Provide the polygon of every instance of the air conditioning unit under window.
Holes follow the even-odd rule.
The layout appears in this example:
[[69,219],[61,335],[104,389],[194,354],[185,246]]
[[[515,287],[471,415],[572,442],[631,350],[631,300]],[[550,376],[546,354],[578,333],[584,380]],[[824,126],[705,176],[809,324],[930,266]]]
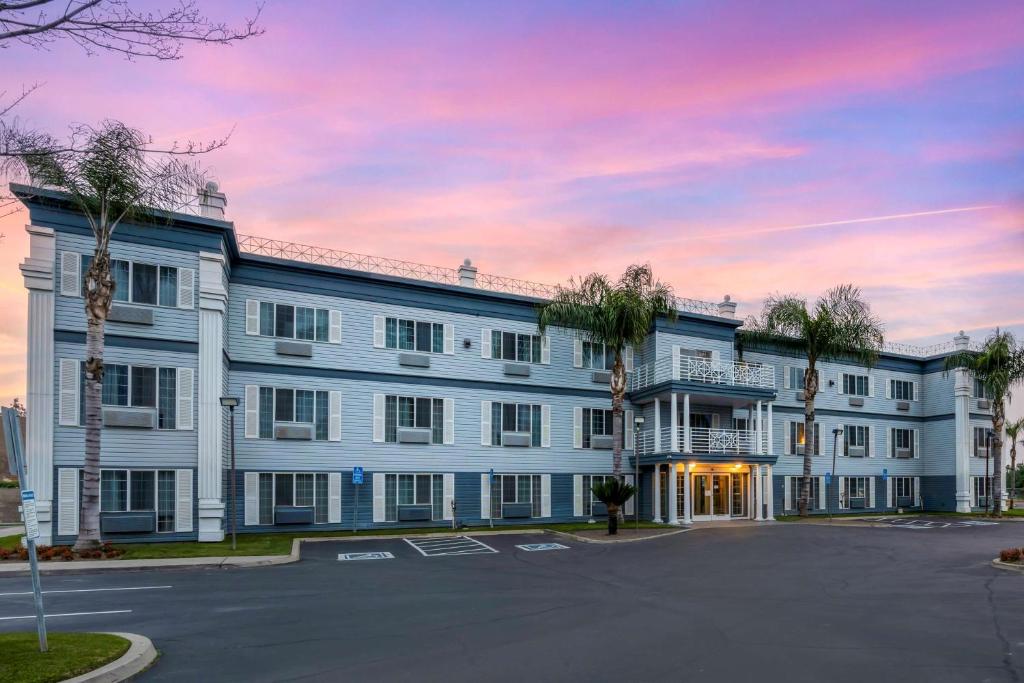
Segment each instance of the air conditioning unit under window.
[[866,453],[866,448],[863,446],[847,446],[847,455],[850,457],[865,457]]
[[796,448],[796,455],[804,455],[805,453],[805,445],[803,444],[797,444],[795,448]]
[[897,448],[895,451],[895,457],[900,458],[913,458],[913,450],[908,448]]

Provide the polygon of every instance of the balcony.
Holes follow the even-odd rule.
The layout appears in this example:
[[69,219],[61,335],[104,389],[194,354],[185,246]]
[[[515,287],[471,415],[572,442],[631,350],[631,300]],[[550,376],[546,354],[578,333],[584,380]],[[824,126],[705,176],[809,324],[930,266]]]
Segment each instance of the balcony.
[[634,392],[641,391],[649,387],[668,381],[687,381],[720,385],[749,387],[761,389],[775,389],[775,374],[773,366],[756,363],[717,360],[687,356],[678,356],[674,364],[672,357],[664,357],[635,368],[629,380],[629,391]]
[[[767,449],[767,435],[763,433],[760,450],[756,446],[756,432],[752,430],[697,428],[687,428],[680,426],[678,430],[678,446],[674,451],[707,454],[718,454],[755,455],[765,453]],[[636,450],[639,456],[672,452],[672,427],[661,428],[660,443],[656,445],[654,429],[637,433]],[[687,438],[687,431],[689,431],[690,448],[686,448]]]

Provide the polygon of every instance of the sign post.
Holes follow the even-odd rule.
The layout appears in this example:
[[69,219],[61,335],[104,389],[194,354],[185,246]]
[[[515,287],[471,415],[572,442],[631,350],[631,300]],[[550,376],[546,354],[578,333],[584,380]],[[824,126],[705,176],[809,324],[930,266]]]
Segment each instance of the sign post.
[[825,477],[825,490],[824,494],[826,498],[829,520],[831,524],[832,518],[831,501],[828,492],[830,490],[831,484],[832,476],[831,472],[826,472]]
[[40,652],[48,652],[47,636],[40,579],[36,551],[36,540],[39,536],[35,493],[29,489],[27,484],[22,453],[23,442],[17,412],[12,408],[4,407],[1,414],[7,451],[13,470],[17,473],[21,494],[21,498],[26,532],[25,536],[29,559],[37,624],[37,629]]
[[[493,495],[493,485],[494,471],[492,467],[489,471],[488,483],[489,491],[488,501],[490,500],[490,496]],[[493,515],[490,510],[488,516],[490,526],[493,530]],[[491,507],[493,511],[493,503]]]
[[361,487],[364,482],[364,471],[362,466],[354,466],[352,473],[352,482],[355,487],[355,505],[353,513],[353,534],[357,533],[357,526],[359,503],[359,492]]

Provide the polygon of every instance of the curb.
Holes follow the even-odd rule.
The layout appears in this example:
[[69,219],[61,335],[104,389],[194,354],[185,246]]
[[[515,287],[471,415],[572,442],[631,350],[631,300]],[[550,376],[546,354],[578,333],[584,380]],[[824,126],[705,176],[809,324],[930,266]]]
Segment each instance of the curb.
[[114,683],[127,680],[140,673],[152,665],[159,655],[150,639],[142,635],[118,632],[109,632],[109,634],[121,637],[129,641],[130,646],[127,652],[118,659],[88,673],[64,681],[61,683]]
[[991,561],[991,565],[996,568],[1001,570],[1020,573],[1024,573],[1024,564],[1004,562],[996,558]]
[[610,544],[629,543],[653,540],[660,538],[668,537],[696,530],[694,527],[683,528],[653,535],[629,538],[615,539],[608,539],[590,538],[563,531],[554,530],[550,530],[546,533],[549,533],[560,536],[580,542],[599,544]]

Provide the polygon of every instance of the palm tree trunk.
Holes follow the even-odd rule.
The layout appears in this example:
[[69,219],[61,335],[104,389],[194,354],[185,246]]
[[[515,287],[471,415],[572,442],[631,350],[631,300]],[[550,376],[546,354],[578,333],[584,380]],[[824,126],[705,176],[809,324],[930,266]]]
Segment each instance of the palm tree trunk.
[[611,373],[610,386],[612,397],[613,425],[613,475],[621,478],[622,470],[623,426],[623,406],[626,387],[626,375],[621,356],[621,349],[615,353],[615,362]]
[[[805,406],[804,441],[803,473],[798,504],[798,514],[802,517],[808,517],[810,513],[809,504],[811,485],[812,459],[814,448],[815,397],[818,390],[817,374],[813,360],[809,360],[808,368],[805,374],[804,390]],[[827,495],[827,492],[820,492],[820,495]]]
[[607,505],[608,521],[608,535],[617,535],[618,519],[620,509],[618,505]]
[[1001,486],[1003,477],[1002,466],[1002,435],[1005,419],[1005,407],[1004,402],[1001,398],[993,402],[993,435],[992,439],[993,459],[993,468],[989,491],[990,491],[994,505],[993,516],[1002,517],[1002,497]]
[[99,515],[99,488],[102,420],[102,390],[104,343],[104,326],[110,307],[113,291],[108,253],[95,254],[86,277],[85,305],[87,320],[85,378],[85,446],[80,515],[79,534],[74,547],[76,551],[91,550],[100,544]]
[[1016,442],[1015,440],[1011,443],[1010,456],[1011,462],[1010,475],[1011,479],[1009,489],[1009,506],[1011,510],[1015,508],[1015,493],[1017,476],[1016,465]]

